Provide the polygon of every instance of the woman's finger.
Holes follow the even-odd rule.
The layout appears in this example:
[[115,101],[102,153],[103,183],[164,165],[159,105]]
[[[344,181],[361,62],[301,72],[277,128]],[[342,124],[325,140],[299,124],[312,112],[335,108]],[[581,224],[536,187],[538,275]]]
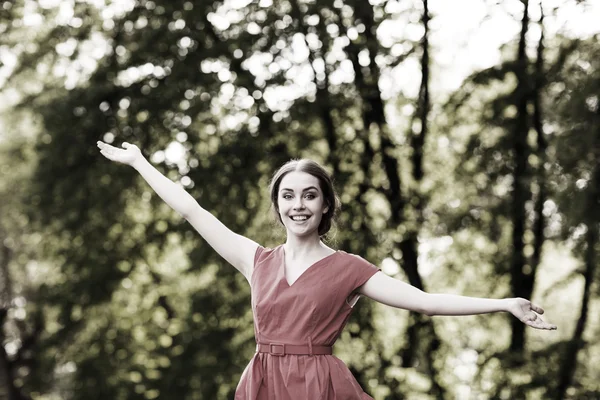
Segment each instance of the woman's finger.
[[550,330],[555,330],[557,329],[556,326],[545,322],[543,322],[543,329]]
[[537,318],[539,319],[528,321],[527,320],[526,324],[532,327],[537,329],[552,330],[556,330],[558,326],[551,324],[550,324],[544,321],[540,318]]
[[528,325],[534,328],[539,329],[545,329],[543,322],[543,321],[538,320],[534,320],[532,321],[528,321],[527,324]]
[[526,321],[526,325],[530,326],[531,327],[540,329],[539,328],[538,323],[535,321]]
[[537,314],[533,313],[530,313],[529,318],[532,321],[534,321],[538,319],[538,318]]
[[543,314],[544,312],[544,311],[540,306],[534,305],[532,302],[531,305],[531,309],[539,314]]

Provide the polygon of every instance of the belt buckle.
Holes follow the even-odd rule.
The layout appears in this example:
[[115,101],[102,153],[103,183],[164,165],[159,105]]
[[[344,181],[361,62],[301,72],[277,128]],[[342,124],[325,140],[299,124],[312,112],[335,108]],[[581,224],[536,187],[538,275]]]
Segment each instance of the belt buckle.
[[[286,354],[285,351],[285,344],[279,343],[270,343],[269,346],[269,354],[273,355],[274,356],[283,356]],[[281,346],[282,348],[282,352],[273,352],[273,346]]]

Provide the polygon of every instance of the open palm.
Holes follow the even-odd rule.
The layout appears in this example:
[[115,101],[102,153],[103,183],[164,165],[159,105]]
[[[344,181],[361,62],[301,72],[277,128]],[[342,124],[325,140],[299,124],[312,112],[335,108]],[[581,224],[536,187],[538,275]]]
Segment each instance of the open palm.
[[100,153],[110,160],[129,165],[133,165],[133,162],[142,157],[141,151],[136,145],[125,142],[122,145],[123,149],[118,148],[98,140],[97,145],[100,149]]
[[537,329],[556,330],[557,326],[546,322],[539,316],[544,313],[544,310],[540,307],[531,303],[530,301],[522,298],[515,298],[511,304],[510,311],[514,316],[527,325]]

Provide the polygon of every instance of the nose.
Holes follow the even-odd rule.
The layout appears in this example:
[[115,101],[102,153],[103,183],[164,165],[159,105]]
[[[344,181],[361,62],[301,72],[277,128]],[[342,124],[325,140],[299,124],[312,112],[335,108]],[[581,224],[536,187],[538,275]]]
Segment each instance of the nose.
[[304,208],[303,201],[301,197],[299,197],[295,202],[293,207],[295,211],[296,210],[302,209]]

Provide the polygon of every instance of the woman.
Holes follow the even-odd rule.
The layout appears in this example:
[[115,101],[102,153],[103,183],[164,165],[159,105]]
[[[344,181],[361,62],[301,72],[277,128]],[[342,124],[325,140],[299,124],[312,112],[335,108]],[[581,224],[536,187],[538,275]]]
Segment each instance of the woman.
[[106,158],[134,167],[164,201],[185,218],[220,255],[242,273],[251,284],[252,304],[257,351],[244,371],[236,390],[235,400],[284,399],[320,399],[327,400],[372,399],[362,389],[345,364],[332,354],[332,347],[345,325],[358,298],[363,295],[387,305],[431,315],[467,315],[507,311],[529,326],[540,329],[557,329],[537,316],[544,310],[522,298],[488,299],[441,294],[428,294],[410,285],[381,273],[379,269],[361,257],[328,247],[320,239],[328,232],[339,204],[330,176],[319,164],[310,160],[292,160],[276,171],[270,186],[271,202],[280,222],[286,227],[286,243],[270,249],[231,231],[202,207],[183,189],[164,176],[147,161],[135,145],[124,143],[123,150],[99,141],[98,146]]

